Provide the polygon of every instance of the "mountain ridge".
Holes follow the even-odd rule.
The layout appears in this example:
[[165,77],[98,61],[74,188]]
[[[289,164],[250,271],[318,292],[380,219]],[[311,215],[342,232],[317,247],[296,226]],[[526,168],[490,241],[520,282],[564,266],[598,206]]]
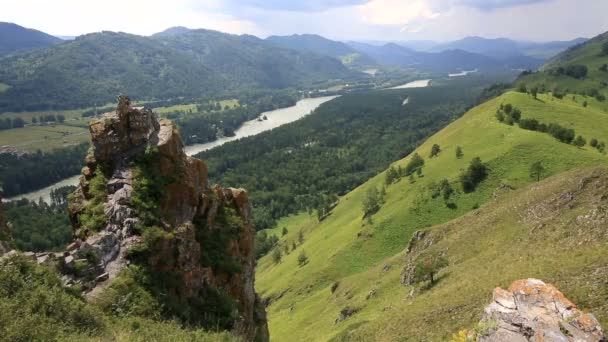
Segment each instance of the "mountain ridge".
[[2,59],[0,63],[0,82],[9,87],[0,93],[0,111],[12,110],[17,111],[54,108],[59,109],[84,108],[111,102],[114,96],[121,93],[129,93],[143,100],[189,97],[212,96],[247,86],[268,88],[304,87],[316,82],[323,82],[333,78],[344,78],[353,75],[339,61],[332,58],[276,47],[252,36],[236,36],[208,30],[191,30],[186,33],[164,37],[144,37],[125,33],[105,32],[88,34],[52,47]]
[[0,22],[0,58],[11,54],[25,52],[31,50],[40,49],[64,42],[61,39],[37,30],[28,28],[12,23],[4,22]]

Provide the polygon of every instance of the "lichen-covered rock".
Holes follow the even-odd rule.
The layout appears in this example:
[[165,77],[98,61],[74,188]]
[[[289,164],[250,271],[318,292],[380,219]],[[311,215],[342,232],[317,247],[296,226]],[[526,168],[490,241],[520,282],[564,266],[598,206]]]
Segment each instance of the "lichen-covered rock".
[[[177,306],[200,308],[191,304],[204,302],[207,295],[220,291],[234,300],[238,313],[231,329],[246,340],[268,341],[268,331],[264,308],[254,290],[255,259],[253,251],[254,233],[249,199],[245,190],[209,186],[205,162],[186,156],[179,132],[170,121],[157,119],[154,113],[148,109],[132,107],[127,97],[120,96],[116,111],[105,114],[90,125],[93,147],[85,159],[86,163],[80,182],[69,203],[70,219],[79,238],[63,258],[68,281],[79,284],[87,290],[89,298],[96,298],[130,262],[129,250],[145,243],[145,252],[138,258],[155,276],[172,281],[166,281],[164,292]],[[155,203],[135,203],[152,200],[140,193],[145,187],[157,187]],[[142,231],[156,231],[152,240],[143,241]],[[99,190],[98,177],[102,174],[106,184]],[[94,207],[101,198],[103,211]],[[100,214],[103,225],[90,217],[99,219]],[[150,214],[156,220],[151,227]],[[146,178],[147,184],[142,185],[142,178]],[[208,313],[198,312],[202,316]]]
[[526,342],[533,341],[537,342],[546,341],[556,342],[561,341],[595,342],[604,341],[602,328],[597,320],[592,314],[581,311],[557,289],[552,285],[536,279],[523,279],[515,282],[506,290],[497,287],[493,293],[493,302],[485,308],[482,324],[490,328],[480,336],[476,337],[478,341],[487,342],[519,341]]

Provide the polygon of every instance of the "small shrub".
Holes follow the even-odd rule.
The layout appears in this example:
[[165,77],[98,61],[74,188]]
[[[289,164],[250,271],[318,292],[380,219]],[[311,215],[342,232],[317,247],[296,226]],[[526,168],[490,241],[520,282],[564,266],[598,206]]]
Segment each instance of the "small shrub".
[[438,155],[441,151],[441,149],[439,145],[437,144],[433,144],[430,155],[430,158],[432,158]]
[[272,254],[272,259],[275,264],[279,264],[281,262],[282,258],[282,254],[279,248],[275,248]]
[[539,126],[539,122],[535,119],[521,119],[518,124],[520,128],[534,131],[538,130]]
[[106,186],[107,180],[102,171],[98,168],[95,172],[93,177],[90,182],[89,187],[89,194],[91,198],[85,203],[84,210],[78,217],[78,219],[84,234],[88,234],[90,232],[97,232],[104,228],[106,221],[104,206],[107,197],[106,190]]
[[404,171],[406,176],[408,176],[415,172],[418,168],[422,168],[424,165],[424,159],[417,153],[413,153],[412,157],[406,166]]
[[448,266],[449,263],[446,257],[443,256],[436,252],[420,256],[418,260],[415,265],[414,274],[414,282],[421,282],[426,280],[430,281],[431,285],[435,283],[435,275],[442,269]]
[[389,168],[386,173],[385,180],[385,184],[388,185],[389,185],[397,181],[400,177],[399,171],[392,166]]
[[[379,211],[382,201],[379,193],[376,187],[371,187],[373,188],[369,188],[362,203],[363,209],[364,218],[372,215]],[[412,175],[409,176],[412,177]]]
[[475,157],[471,162],[467,170],[461,175],[460,179],[464,193],[473,192],[479,183],[486,178],[488,173],[488,169],[486,165],[482,163],[481,159],[479,157]]
[[540,181],[541,178],[545,171],[545,167],[543,166],[542,162],[538,161],[534,163],[533,163],[530,168],[530,177],[534,179],[536,179],[536,181]]
[[149,291],[140,284],[148,282],[142,268],[138,266],[132,265],[122,270],[119,276],[113,280],[111,285],[100,294],[95,302],[106,312],[118,317],[131,316],[137,316],[151,318],[159,318],[160,312],[160,305]]
[[461,147],[457,145],[455,153],[457,159],[461,159],[463,156],[463,152]]
[[520,82],[518,85],[518,92],[523,93],[527,93],[527,88],[525,83],[524,82]]
[[301,267],[308,263],[308,258],[304,250],[302,250],[298,256],[298,265]]
[[598,140],[596,138],[592,138],[589,143],[590,146],[596,148],[598,145]]
[[573,145],[580,147],[584,146],[586,145],[586,141],[583,137],[579,135],[573,142]]

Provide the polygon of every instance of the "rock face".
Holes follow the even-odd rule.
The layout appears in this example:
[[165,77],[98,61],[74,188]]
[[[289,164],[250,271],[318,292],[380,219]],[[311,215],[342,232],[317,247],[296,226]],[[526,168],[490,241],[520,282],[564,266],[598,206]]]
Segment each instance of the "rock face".
[[4,216],[2,205],[2,199],[0,195],[0,257],[7,253],[11,250],[9,243],[11,239],[11,231],[8,225]]
[[550,341],[554,342],[583,341],[595,342],[604,341],[602,329],[595,317],[589,313],[585,313],[580,310],[558,290],[552,285],[536,279],[523,279],[515,282],[506,290],[497,287],[493,293],[493,302],[485,308],[482,323],[489,328],[485,335],[478,337],[478,341],[489,342],[507,342]]
[[[264,309],[254,290],[255,261],[253,251],[254,233],[248,196],[245,190],[208,186],[207,167],[201,160],[189,157],[184,153],[182,141],[176,128],[170,121],[159,119],[149,109],[132,107],[128,98],[120,96],[116,112],[107,113],[90,125],[93,147],[87,156],[80,183],[69,204],[70,218],[78,238],[68,249],[63,258],[64,269],[70,282],[81,284],[88,292],[89,297],[96,297],[131,261],[130,250],[146,241],[149,251],[138,260],[154,274],[160,274],[172,280],[165,290],[180,305],[186,306],[204,299],[211,290],[227,294],[237,304],[238,314],[232,329],[247,340],[268,341],[268,331]],[[101,195],[103,202],[102,224],[100,229],[91,229],[91,212],[98,212],[93,208],[100,197],[97,181],[102,173],[105,181]],[[162,239],[144,241],[143,234],[152,225],[164,234]],[[152,202],[147,194],[147,203],[143,204],[139,192],[148,187],[158,187]],[[230,269],[216,259],[231,263]],[[152,173],[155,178],[146,179],[149,183],[142,181]],[[150,215],[158,219],[151,224]],[[144,170],[140,167],[146,158]]]

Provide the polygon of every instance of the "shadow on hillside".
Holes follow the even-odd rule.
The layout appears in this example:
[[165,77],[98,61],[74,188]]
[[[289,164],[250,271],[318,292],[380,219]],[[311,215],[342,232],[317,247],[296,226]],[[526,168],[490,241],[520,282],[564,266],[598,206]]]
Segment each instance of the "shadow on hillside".
[[435,281],[431,283],[430,281],[426,282],[427,283],[420,287],[420,291],[423,292],[430,290],[449,276],[449,275],[451,273],[447,272],[442,274],[433,280]]

